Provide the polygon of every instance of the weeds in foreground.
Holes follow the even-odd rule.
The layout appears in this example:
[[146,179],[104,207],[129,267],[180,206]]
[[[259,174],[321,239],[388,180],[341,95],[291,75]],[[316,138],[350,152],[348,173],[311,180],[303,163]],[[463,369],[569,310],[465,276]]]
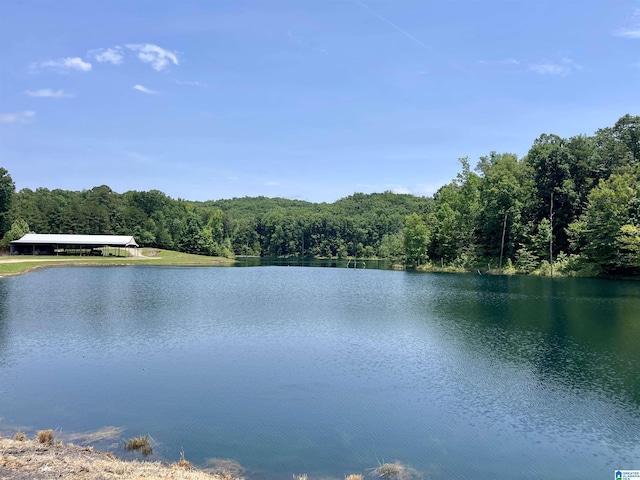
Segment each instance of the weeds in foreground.
[[364,478],[364,476],[360,474],[350,474],[345,476],[345,480],[363,480]]
[[193,470],[193,464],[189,461],[186,460],[184,454],[184,450],[182,450],[180,454],[180,458],[178,462],[175,463],[176,466],[183,469],[188,470]]
[[385,463],[378,466],[374,471],[377,476],[386,478],[399,476],[401,472],[400,464],[392,463]]
[[308,480],[308,478],[307,474],[301,474],[297,475],[293,475],[293,480]]
[[86,432],[74,432],[60,435],[64,441],[74,443],[86,444],[108,440],[118,440],[125,429],[124,427],[107,426],[100,429]]
[[37,432],[37,439],[39,443],[44,444],[51,444],[53,441],[53,430],[49,429],[47,430],[41,430]]
[[144,457],[145,457],[153,453],[153,448],[150,442],[150,439],[148,435],[144,435],[146,436],[141,436],[132,438],[126,441],[125,445],[125,449],[131,451],[140,451]]
[[211,458],[206,461],[205,471],[219,475],[224,480],[242,479],[242,476],[246,470],[237,462],[229,459]]
[[25,441],[26,437],[25,433],[23,432],[16,432],[14,435],[14,440],[22,442],[23,441]]
[[372,469],[372,474],[387,480],[393,478],[397,480],[410,480],[421,477],[420,476],[419,472],[411,467],[405,465],[398,461],[391,463],[381,463],[376,467]]

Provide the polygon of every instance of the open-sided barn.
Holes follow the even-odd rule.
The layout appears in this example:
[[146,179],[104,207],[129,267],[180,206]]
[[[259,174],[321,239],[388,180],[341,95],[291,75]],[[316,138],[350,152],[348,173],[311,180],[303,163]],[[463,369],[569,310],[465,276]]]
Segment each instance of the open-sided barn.
[[16,255],[103,255],[108,247],[116,248],[139,247],[133,236],[113,235],[81,235],[59,234],[27,234],[18,240],[10,242],[10,254]]

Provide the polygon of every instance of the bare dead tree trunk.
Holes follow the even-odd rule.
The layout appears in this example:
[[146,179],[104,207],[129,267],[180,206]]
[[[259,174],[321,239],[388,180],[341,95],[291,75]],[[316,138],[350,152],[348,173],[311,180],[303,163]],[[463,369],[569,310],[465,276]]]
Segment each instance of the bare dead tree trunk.
[[553,215],[554,217],[553,210],[553,191],[550,197],[550,214],[549,218],[550,224],[550,229],[549,250],[550,272],[550,277],[553,277]]
[[502,272],[503,255],[505,238],[506,231],[506,227],[508,211],[506,211],[504,216],[503,229],[502,235],[501,248],[499,264],[499,273],[501,276]]

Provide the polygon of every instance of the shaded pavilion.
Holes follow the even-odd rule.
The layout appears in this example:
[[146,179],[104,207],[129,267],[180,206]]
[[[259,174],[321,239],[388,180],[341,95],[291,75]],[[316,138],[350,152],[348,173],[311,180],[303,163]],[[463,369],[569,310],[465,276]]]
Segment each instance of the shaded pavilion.
[[22,238],[10,242],[10,255],[60,255],[89,256],[93,255],[100,256],[105,255],[109,247],[116,249],[118,256],[121,248],[135,248],[139,247],[133,236],[113,235],[81,235],[59,234],[26,234]]

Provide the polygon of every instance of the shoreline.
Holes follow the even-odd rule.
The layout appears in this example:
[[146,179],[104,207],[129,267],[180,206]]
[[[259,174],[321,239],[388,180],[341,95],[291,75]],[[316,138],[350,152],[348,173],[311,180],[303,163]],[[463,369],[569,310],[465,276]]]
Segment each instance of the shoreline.
[[182,457],[180,461],[168,464],[157,461],[133,460],[123,460],[110,453],[94,449],[92,446],[82,446],[56,440],[48,443],[35,440],[17,440],[0,437],[0,480],[33,480],[57,478],[84,480],[118,479],[125,480],[145,479],[150,480],[241,480],[227,472],[216,473],[198,469]]
[[[124,262],[102,263],[82,262],[77,262],[43,263],[28,267],[17,272],[0,273],[0,279],[24,275],[34,271],[47,268],[66,267],[115,267],[138,266],[183,266],[204,267],[208,266],[212,267],[221,266],[231,266],[233,262],[228,263],[226,262],[191,263],[179,262],[174,263],[166,262],[162,262],[144,265],[146,264],[135,262]],[[0,266],[2,263],[0,260]]]
[[[43,258],[27,256],[0,256],[0,279],[23,275],[36,270],[53,267],[87,267],[132,266],[147,265],[160,266],[227,267],[239,263],[238,260],[221,257],[213,257],[152,249],[147,249],[153,254],[136,256],[111,258],[107,257],[101,257],[89,259],[85,257],[70,257],[66,258],[54,257]],[[516,273],[509,270],[498,273],[495,268],[481,272],[482,275],[497,276],[523,276],[543,278],[579,278],[603,280],[632,281],[640,281],[640,276],[616,275],[583,276],[579,275],[568,275],[562,272],[555,272],[553,277],[545,273],[535,272],[528,274]],[[480,271],[451,267],[444,267],[429,265],[425,265],[412,268],[415,272],[428,273],[478,274]],[[409,270],[405,267],[392,265],[390,270]],[[15,266],[15,271],[11,271],[11,266]],[[161,252],[157,256],[155,252]],[[322,257],[315,260],[323,260]]]
[[25,274],[42,268],[57,267],[108,266],[129,266],[146,265],[169,266],[230,266],[236,263],[236,260],[220,257],[212,257],[155,249],[144,249],[144,254],[135,256],[121,257],[95,257],[91,258],[83,257],[68,257],[64,258],[58,257],[18,256],[0,256],[0,278],[11,277]]

